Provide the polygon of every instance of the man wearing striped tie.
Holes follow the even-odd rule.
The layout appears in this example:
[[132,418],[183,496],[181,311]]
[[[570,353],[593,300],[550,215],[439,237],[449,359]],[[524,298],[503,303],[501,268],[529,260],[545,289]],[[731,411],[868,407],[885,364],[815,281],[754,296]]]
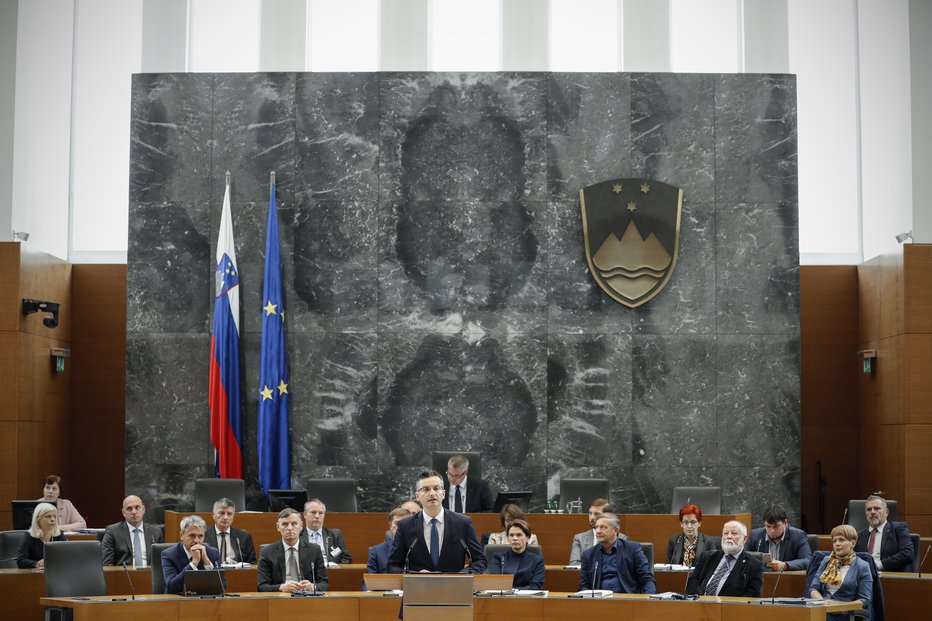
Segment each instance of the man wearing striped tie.
[[747,528],[743,523],[736,521],[728,521],[723,527],[721,550],[712,550],[705,552],[699,557],[694,570],[688,581],[686,589],[687,594],[716,596],[761,597],[763,583],[763,564],[761,560],[751,557],[743,551],[747,538]]

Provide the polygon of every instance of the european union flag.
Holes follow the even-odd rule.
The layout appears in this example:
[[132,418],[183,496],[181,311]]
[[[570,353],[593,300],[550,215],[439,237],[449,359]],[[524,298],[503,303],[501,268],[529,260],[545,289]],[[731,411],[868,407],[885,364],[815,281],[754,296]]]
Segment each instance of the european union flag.
[[260,368],[258,423],[258,443],[259,477],[263,489],[267,494],[269,489],[287,489],[291,488],[289,423],[288,416],[288,379],[284,333],[285,313],[282,300],[281,269],[275,188],[274,180],[270,189],[264,274]]

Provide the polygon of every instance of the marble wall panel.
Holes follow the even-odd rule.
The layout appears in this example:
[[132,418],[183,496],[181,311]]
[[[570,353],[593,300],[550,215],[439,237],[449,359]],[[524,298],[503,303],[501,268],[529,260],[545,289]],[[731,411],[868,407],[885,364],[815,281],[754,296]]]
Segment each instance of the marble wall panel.
[[[484,475],[496,488],[533,490],[535,509],[557,495],[561,477],[608,477],[619,511],[666,512],[676,485],[722,485],[725,511],[761,511],[774,501],[799,510],[799,356],[795,82],[792,76],[639,74],[408,73],[141,75],[134,78],[127,331],[127,490],[142,494],[157,522],[165,509],[193,507],[193,480],[212,473],[205,388],[213,293],[213,261],[225,169],[233,173],[232,209],[241,279],[244,454],[248,509],[264,509],[255,452],[259,335],[269,170],[276,169],[292,408],[292,485],[317,476],[356,477],[362,511],[385,511],[411,496],[417,471],[430,464],[430,450],[482,450]],[[605,296],[587,272],[578,199],[579,187],[621,176],[649,176],[684,188],[678,264],[665,290],[639,309],[626,309]]]

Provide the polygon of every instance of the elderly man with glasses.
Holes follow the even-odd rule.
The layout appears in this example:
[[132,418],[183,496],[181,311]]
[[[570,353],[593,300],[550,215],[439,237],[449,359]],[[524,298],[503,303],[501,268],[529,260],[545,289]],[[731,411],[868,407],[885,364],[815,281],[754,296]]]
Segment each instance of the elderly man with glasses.
[[443,504],[444,508],[451,512],[462,513],[485,513],[492,512],[494,504],[493,494],[487,482],[477,477],[468,476],[469,462],[465,455],[459,454],[450,458],[447,465],[447,480],[444,484],[446,499]]
[[420,513],[403,519],[398,523],[389,558],[389,573],[429,572],[456,573],[466,571],[470,573],[483,573],[486,567],[486,561],[470,517],[446,510],[443,504],[445,493],[441,476],[435,471],[430,470],[420,473],[416,485],[416,495],[423,508]]

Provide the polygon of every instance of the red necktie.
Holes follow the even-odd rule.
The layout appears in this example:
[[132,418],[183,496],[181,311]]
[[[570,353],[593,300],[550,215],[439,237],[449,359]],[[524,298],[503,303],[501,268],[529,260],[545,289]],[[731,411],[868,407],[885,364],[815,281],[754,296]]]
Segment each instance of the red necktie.
[[872,529],[870,535],[867,546],[867,551],[869,554],[873,554],[875,538],[877,533],[877,529]]

